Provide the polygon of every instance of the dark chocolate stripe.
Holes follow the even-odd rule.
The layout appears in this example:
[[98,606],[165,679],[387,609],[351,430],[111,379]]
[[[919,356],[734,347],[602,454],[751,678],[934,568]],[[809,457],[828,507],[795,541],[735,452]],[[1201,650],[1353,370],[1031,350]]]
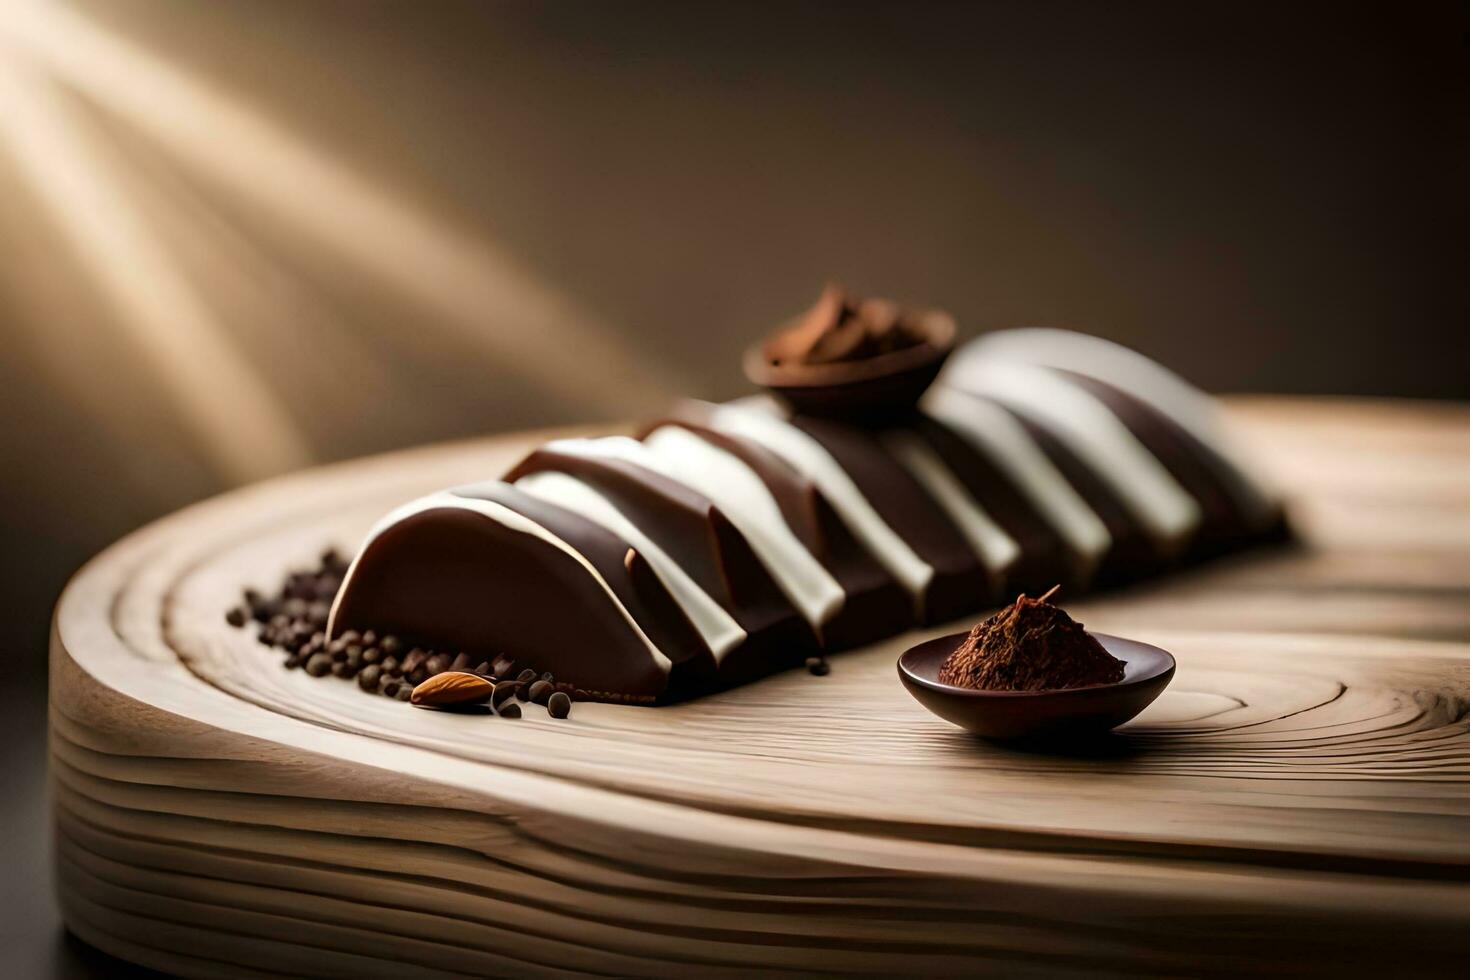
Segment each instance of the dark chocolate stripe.
[[[893,635],[913,625],[913,605],[904,589],[854,536],[816,486],[774,453],[750,439],[713,430],[697,422],[674,417],[645,427],[643,436],[665,425],[676,425],[730,453],[751,468],[770,491],[793,533],[840,584],[847,598],[841,611],[825,625],[822,640],[826,650],[848,649]],[[703,415],[694,404],[688,410],[699,419]]]
[[945,511],[898,461],[892,458],[872,434],[825,420],[798,416],[788,421],[818,442],[838,462],[881,517],[935,573],[923,597],[926,622],[942,622],[982,607],[997,596],[1000,583],[992,576]]
[[669,554],[692,579],[729,613],[748,634],[747,641],[724,656],[719,673],[728,684],[735,677],[748,678],[798,663],[818,647],[813,629],[792,605],[742,534],[711,501],[680,482],[624,460],[560,452],[544,447],[534,451],[505,477],[509,482],[537,472],[560,472],[582,480],[602,494],[625,516]]
[[1200,504],[1203,520],[1196,542],[1196,553],[1210,554],[1240,546],[1258,538],[1262,528],[1253,526],[1256,520],[1237,504],[1246,491],[1240,489],[1243,479],[1234,466],[1172,419],[1140,399],[1109,383],[1077,372],[1058,368],[1054,370],[1101,400],[1171,474]]
[[542,526],[576,550],[603,576],[610,588],[649,637],[675,665],[674,682],[683,689],[714,673],[714,661],[710,650],[675,599],[653,571],[646,558],[619,535],[577,513],[521,491],[504,482],[490,481],[452,489],[453,495],[496,502]]
[[1020,545],[1020,556],[1008,571],[1006,590],[1040,594],[1059,582],[1072,591],[1085,586],[1091,578],[1091,561],[1073,551],[1065,540],[1015,485],[1007,474],[968,440],[937,419],[924,416],[915,421],[914,430],[945,463],[981,506]]
[[976,392],[966,392],[974,397],[982,398],[999,406],[1018,420],[1042,450],[1104,524],[1113,540],[1097,571],[1097,584],[1117,583],[1134,580],[1159,570],[1164,562],[1157,545],[1104,480],[1066,446],[1065,442],[1044,425],[998,401]]
[[367,543],[338,599],[334,621],[338,628],[377,629],[442,649],[468,652],[476,661],[506,654],[521,664],[548,671],[584,690],[602,692],[604,700],[663,701],[675,696],[672,673],[663,671],[607,590],[577,560],[553,544],[474,511],[454,506],[438,506],[407,516],[385,528]]

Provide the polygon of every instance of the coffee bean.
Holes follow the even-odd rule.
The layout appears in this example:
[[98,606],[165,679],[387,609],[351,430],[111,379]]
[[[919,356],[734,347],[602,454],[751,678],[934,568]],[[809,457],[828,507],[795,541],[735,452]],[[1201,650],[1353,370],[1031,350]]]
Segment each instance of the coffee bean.
[[503,655],[499,655],[492,661],[492,673],[500,677],[508,677],[513,669],[514,665],[514,660]]
[[546,704],[549,716],[556,719],[563,719],[569,716],[572,703],[570,697],[564,692],[558,691],[551,694]]
[[474,668],[474,672],[483,676],[493,677],[490,661],[482,661]]
[[401,652],[402,644],[400,640],[397,636],[389,634],[382,637],[378,645],[379,648],[385,655],[394,656]]
[[407,702],[411,699],[412,687],[407,684],[402,684],[399,688],[395,695],[396,700],[403,702]]
[[830,666],[824,657],[817,656],[806,658],[806,667],[811,674],[817,676],[826,676],[830,671]]
[[362,660],[364,664],[375,664],[381,662],[384,656],[379,647],[369,647],[363,651]]
[[305,665],[306,672],[312,676],[317,677],[323,676],[332,670],[333,664],[330,654],[322,652],[311,655]]
[[287,657],[283,662],[283,666],[287,669],[296,669],[302,665],[303,659],[298,655],[292,655]]
[[535,671],[528,668],[521,671],[519,675],[516,679],[523,684],[529,684],[538,678]]
[[500,717],[509,719],[520,718],[522,713],[520,706],[516,701],[512,700],[501,705],[496,712]]
[[353,671],[358,670],[364,665],[363,656],[364,652],[360,647],[348,647],[345,662]]
[[338,661],[333,664],[331,672],[336,676],[340,678],[349,678],[353,676],[357,673],[357,668],[346,661]]
[[376,645],[378,638],[374,630],[368,629],[362,633],[361,642],[363,646],[369,646]]
[[371,693],[377,692],[382,669],[376,665],[367,665],[357,676],[357,683],[362,690]]
[[402,662],[402,673],[405,675],[411,675],[417,673],[428,657],[428,653],[419,648],[415,648],[408,653]]
[[404,682],[399,678],[386,675],[380,675],[379,682],[379,691],[386,696],[391,697],[395,696],[400,688],[404,686]]
[[344,645],[355,644],[360,644],[362,639],[361,634],[355,630],[347,630],[337,637]]
[[396,657],[388,656],[383,659],[380,665],[384,673],[390,676],[398,676],[403,672],[400,664]]
[[466,653],[460,651],[453,659],[448,668],[449,670],[461,672],[467,671],[471,661],[470,656]]
[[544,679],[540,679],[531,684],[528,692],[530,700],[538,704],[545,705],[552,694],[554,689],[553,685]]
[[320,628],[324,627],[328,621],[330,612],[330,603],[320,600],[316,600],[309,605],[306,616],[307,620],[315,627]]
[[552,673],[548,671],[541,674],[540,679],[548,683],[554,683],[554,677]]
[[247,612],[242,608],[237,606],[229,610],[226,615],[226,620],[232,627],[241,628],[249,618]]
[[326,648],[329,652],[334,654],[340,652],[344,652],[349,644],[343,637],[337,637],[327,644]]
[[297,619],[304,618],[309,608],[307,601],[301,598],[290,598],[283,603],[283,614],[293,619]]
[[492,695],[492,704],[498,708],[501,704],[514,697],[517,691],[522,686],[516,681],[502,681],[495,684],[495,689]]
[[451,658],[448,654],[440,653],[435,653],[425,662],[425,668],[428,676],[434,676],[449,669]]

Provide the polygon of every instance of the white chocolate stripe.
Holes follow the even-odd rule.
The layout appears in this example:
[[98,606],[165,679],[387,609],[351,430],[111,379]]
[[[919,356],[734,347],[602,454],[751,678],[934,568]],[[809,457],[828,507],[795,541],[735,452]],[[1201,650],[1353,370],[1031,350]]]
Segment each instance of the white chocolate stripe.
[[855,536],[912,596],[921,620],[924,594],[935,571],[884,521],[842,467],[818,441],[796,427],[765,411],[744,406],[722,405],[714,407],[710,421],[711,427],[726,433],[750,438],[774,452],[816,484]]
[[997,405],[953,389],[937,386],[930,389],[923,401],[924,410],[971,444],[976,450],[1005,473],[1075,554],[1096,567],[1113,542],[1105,525],[1040,448],[1019,421]]
[[728,612],[694,581],[678,563],[593,487],[578,478],[561,472],[547,471],[529,474],[517,480],[513,486],[529,495],[565,508],[602,526],[623,538],[646,558],[655,573],[687,616],[718,662],[730,651],[745,641],[747,634]]
[[644,441],[644,464],[693,488],[712,500],[742,533],[789,600],[813,626],[819,628],[841,611],[847,598],[842,587],[791,530],[776,501],[760,476],[741,459],[681,426],[664,426],[649,434]]
[[509,529],[535,537],[565,553],[580,565],[604,591],[607,597],[648,651],[655,665],[666,674],[672,669],[672,662],[651,640],[621,602],[603,577],[582,554],[562,539],[538,523],[498,503],[482,499],[463,497],[446,490],[411,501],[395,509],[383,518],[372,528],[347,571],[329,617],[328,632],[334,633],[338,606],[348,591],[359,562],[376,538],[393,525],[414,515],[439,508],[458,509],[474,512]]
[[1238,445],[1215,401],[1163,366],[1126,347],[1099,337],[1059,329],[1030,328],[1000,331],[980,337],[955,353],[950,369],[962,378],[973,363],[992,358],[1038,364],[1067,370],[1108,383],[1147,404],[1216,453],[1232,471],[1226,487],[1244,513],[1258,525],[1274,520],[1279,494],[1259,478],[1259,471]]
[[1106,405],[1079,385],[1055,371],[1012,361],[974,361],[963,377],[965,386],[995,399],[1050,430],[1107,483],[1146,531],[1169,551],[1184,547],[1204,517],[1198,503]]
[[911,431],[895,429],[883,433],[882,440],[885,447],[930,494],[952,519],[985,567],[993,573],[1003,573],[1020,557],[1020,548],[1017,542],[986,513],[979,503],[931,447]]

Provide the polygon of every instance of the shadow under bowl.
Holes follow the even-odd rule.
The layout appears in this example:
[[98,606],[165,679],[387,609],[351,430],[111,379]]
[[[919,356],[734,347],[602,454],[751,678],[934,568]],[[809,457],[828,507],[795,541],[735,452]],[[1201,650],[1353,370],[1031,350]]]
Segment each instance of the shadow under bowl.
[[1174,676],[1176,663],[1172,655],[1158,647],[1104,634],[1090,633],[1111,655],[1125,663],[1124,679],[1115,683],[1075,688],[1028,692],[975,690],[940,683],[937,678],[942,664],[968,635],[962,632],[939,637],[914,646],[900,656],[896,665],[901,681],[911,695],[934,714],[979,735],[994,739],[1062,739],[1104,733],[1132,719],[1157,698]]

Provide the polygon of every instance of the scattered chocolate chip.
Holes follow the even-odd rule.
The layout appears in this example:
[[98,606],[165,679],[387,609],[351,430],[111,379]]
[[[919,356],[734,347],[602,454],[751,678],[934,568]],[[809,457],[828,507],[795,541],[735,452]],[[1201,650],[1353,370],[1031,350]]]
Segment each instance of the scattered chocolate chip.
[[806,668],[812,675],[819,676],[826,676],[830,671],[830,666],[824,657],[818,656],[813,656],[806,659]]
[[520,718],[522,714],[520,706],[516,701],[512,700],[499,705],[496,713],[501,717],[511,719]]
[[381,668],[376,665],[367,665],[357,676],[357,681],[360,688],[366,692],[373,693],[378,692],[381,673]]
[[529,699],[537,704],[546,705],[554,690],[554,685],[543,679],[539,679],[530,685],[528,693]]
[[234,607],[227,612],[226,617],[226,621],[232,626],[238,628],[243,627],[249,618],[245,609],[241,607]]
[[311,655],[305,665],[306,672],[312,676],[317,677],[324,676],[332,670],[333,663],[330,655],[322,652]]

